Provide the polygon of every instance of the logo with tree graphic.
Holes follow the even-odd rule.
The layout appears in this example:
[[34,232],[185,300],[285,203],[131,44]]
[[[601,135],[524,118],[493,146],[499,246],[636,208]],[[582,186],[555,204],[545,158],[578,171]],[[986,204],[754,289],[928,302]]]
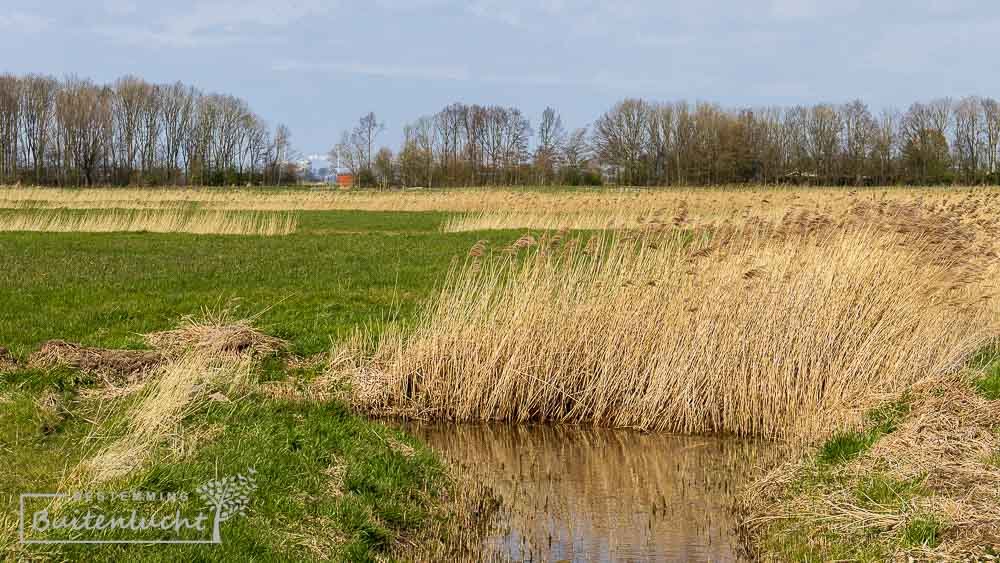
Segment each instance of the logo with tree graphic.
[[210,481],[195,490],[199,496],[211,507],[215,510],[212,543],[221,544],[220,525],[237,514],[245,516],[250,497],[257,487],[255,476],[257,471],[253,468],[249,468],[246,473]]

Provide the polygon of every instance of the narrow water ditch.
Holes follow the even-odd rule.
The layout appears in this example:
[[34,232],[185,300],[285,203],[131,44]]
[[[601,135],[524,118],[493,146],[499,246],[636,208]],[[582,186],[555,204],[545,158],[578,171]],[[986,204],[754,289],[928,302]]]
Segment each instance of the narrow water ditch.
[[408,423],[404,427],[443,455],[468,475],[493,487],[502,504],[486,540],[486,551],[504,559],[556,561],[643,560],[669,560],[740,561],[740,552],[733,509],[738,494],[752,476],[771,463],[780,455],[772,443],[721,437],[699,437],[641,433],[637,431],[573,426],[425,423]]

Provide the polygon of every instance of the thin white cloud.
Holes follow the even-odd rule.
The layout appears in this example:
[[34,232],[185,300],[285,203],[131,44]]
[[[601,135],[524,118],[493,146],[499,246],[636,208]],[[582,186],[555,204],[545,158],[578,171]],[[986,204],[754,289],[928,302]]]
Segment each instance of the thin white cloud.
[[524,16],[521,8],[511,2],[506,2],[495,0],[477,0],[467,6],[466,12],[477,17],[489,19],[497,21],[513,27],[522,27],[524,24]]
[[218,29],[234,31],[246,24],[278,27],[287,25],[309,15],[327,12],[332,4],[321,0],[294,0],[290,2],[275,2],[271,0],[247,0],[237,1],[227,0],[207,3],[198,3],[194,9],[169,17],[165,24],[165,29],[172,34],[192,35],[196,33]]
[[574,87],[600,91],[627,92],[650,90],[665,92],[677,86],[670,80],[618,75],[604,70],[568,77],[555,72],[521,73],[479,73],[460,66],[404,65],[355,62],[282,61],[271,66],[273,70],[279,72],[328,72],[396,79],[410,79],[514,85],[529,87]]
[[282,28],[309,16],[324,14],[330,11],[336,3],[322,0],[295,0],[283,3],[270,0],[224,0],[197,4],[191,9],[168,14],[153,27],[127,25],[123,24],[99,27],[95,31],[113,40],[133,44],[150,44],[162,46],[195,47],[230,44],[252,39],[256,43],[269,40],[268,36],[259,34],[260,27]]
[[771,15],[780,20],[808,19],[818,16],[819,4],[817,0],[771,0]]
[[[169,31],[123,25],[95,27],[92,31],[114,42],[123,44],[140,46],[192,48],[197,47],[217,47],[239,43],[250,38],[234,33],[223,32],[208,34],[198,34],[176,33]],[[255,42],[261,42],[258,38]]]
[[332,72],[388,78],[401,78],[461,81],[469,80],[470,74],[466,68],[454,66],[378,64],[354,62],[282,61],[272,66],[274,70],[282,72]]
[[36,14],[15,10],[4,13],[0,13],[0,29],[7,33],[12,33],[19,32],[29,34],[41,33],[49,28],[52,21]]
[[137,12],[138,6],[134,0],[104,0],[103,3],[104,9],[106,13],[116,16],[129,15]]

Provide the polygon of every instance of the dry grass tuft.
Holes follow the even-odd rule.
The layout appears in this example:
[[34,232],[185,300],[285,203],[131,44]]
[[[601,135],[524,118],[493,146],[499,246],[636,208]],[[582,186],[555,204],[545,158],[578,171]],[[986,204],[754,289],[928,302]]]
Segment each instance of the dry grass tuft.
[[250,320],[232,318],[232,309],[214,313],[206,310],[203,318],[186,318],[179,329],[146,335],[149,342],[155,346],[162,360],[142,383],[131,385],[110,399],[131,401],[125,407],[125,415],[102,420],[95,428],[93,439],[104,441],[95,454],[79,466],[71,476],[71,481],[95,484],[121,477],[147,462],[158,446],[172,443],[173,455],[183,457],[193,442],[205,437],[199,432],[187,437],[182,432],[181,421],[189,414],[210,402],[228,402],[247,386],[260,358],[284,348],[283,341],[265,335],[253,327]]
[[292,369],[310,369],[322,367],[328,365],[332,361],[328,353],[318,353],[306,357],[292,356],[289,357],[286,363],[287,368]]
[[5,213],[0,214],[0,231],[65,232],[139,232],[274,236],[291,234],[297,229],[297,218],[293,214],[189,210],[182,209],[168,210],[133,211],[116,209],[108,210],[102,209],[73,213],[58,211],[40,211]]
[[329,479],[325,490],[326,494],[332,497],[338,498],[344,495],[344,488],[345,484],[344,480],[347,472],[347,465],[339,458],[335,458],[335,462],[323,472]]
[[[338,552],[348,539],[335,532],[338,524],[328,517],[310,516],[289,522],[275,531],[276,540],[273,547],[280,553],[285,553],[291,559],[301,559],[304,553],[309,556],[309,560],[328,561],[336,559]],[[274,526],[273,522],[259,521],[251,525],[269,528]]]
[[393,451],[405,457],[409,458],[415,455],[416,451],[413,447],[391,437],[387,439],[387,446]]
[[0,374],[18,369],[18,364],[16,359],[5,347],[0,347]]
[[269,336],[256,329],[253,325],[253,319],[234,319],[232,310],[221,310],[217,312],[205,309],[200,317],[189,316],[184,318],[179,328],[146,335],[146,340],[150,345],[167,353],[175,353],[191,350],[203,352],[210,354],[235,355],[247,353],[258,355],[268,355],[287,349],[287,343],[281,339]]
[[60,394],[50,390],[37,397],[35,401],[35,417],[41,433],[48,434],[54,431],[62,421],[67,411],[62,398]]
[[202,425],[194,428],[187,429],[185,433],[171,443],[172,449],[172,454],[176,459],[181,460],[195,456],[199,450],[215,440],[224,433],[226,427],[222,424],[217,423],[213,424]]
[[45,369],[60,366],[70,367],[102,378],[107,385],[116,386],[141,379],[149,372],[157,368],[164,359],[163,355],[156,351],[107,349],[84,346],[59,340],[52,340],[45,343],[29,357],[28,367]]
[[[193,352],[169,360],[140,392],[124,418],[113,422],[112,426],[123,425],[116,431],[112,430],[111,435],[121,435],[83,464],[82,469],[87,483],[101,483],[123,476],[145,463],[156,446],[170,439],[180,440],[180,421],[194,409],[209,400],[209,389],[214,385],[245,381],[252,364],[248,358],[223,358],[202,352]],[[109,430],[102,425],[102,434]]]
[[411,334],[384,333],[375,353],[353,371],[355,404],[373,413],[466,420],[589,422],[604,425],[686,433],[717,432],[764,436],[813,436],[854,417],[869,404],[933,374],[954,372],[975,349],[998,333],[1000,315],[991,298],[997,263],[991,236],[949,211],[940,216],[919,205],[904,208],[890,203],[871,208],[851,206],[838,216],[806,211],[774,220],[756,218],[685,232],[660,227],[613,233],[592,239],[581,252],[579,244],[551,244],[555,237],[521,237],[514,247],[534,247],[519,256],[507,253],[474,259],[451,273],[438,297]]

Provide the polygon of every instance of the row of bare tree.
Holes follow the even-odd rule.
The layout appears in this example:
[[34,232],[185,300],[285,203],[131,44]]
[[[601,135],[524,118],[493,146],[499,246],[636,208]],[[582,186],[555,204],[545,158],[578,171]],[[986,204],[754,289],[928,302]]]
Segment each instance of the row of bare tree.
[[618,182],[632,184],[693,184],[790,182],[851,185],[908,183],[925,184],[998,182],[998,149],[1000,145],[1000,106],[994,99],[969,97],[956,102],[947,98],[911,105],[904,113],[890,108],[875,114],[859,100],[843,105],[822,104],[806,107],[747,109],[727,111],[714,104],[654,103],[633,99],[622,101],[595,122],[591,138],[594,153]]
[[990,98],[968,97],[958,101],[942,99],[912,105],[905,111],[889,109],[874,113],[861,101],[838,105],[726,109],[711,103],[661,103],[629,98],[616,104],[588,127],[567,132],[556,110],[546,108],[536,131],[518,108],[454,104],[431,116],[423,117],[404,127],[403,143],[397,155],[385,147],[372,152],[384,127],[371,112],[331,150],[331,158],[350,169],[362,185],[413,185],[438,186],[533,184],[589,184],[604,181],[632,185],[703,185],[729,183],[895,184],[1000,183],[1000,103]]
[[382,186],[397,185],[451,186],[559,183],[600,183],[599,174],[590,163],[585,128],[567,134],[557,113],[550,108],[545,111],[538,131],[536,147],[532,148],[531,142],[535,133],[528,118],[515,107],[469,105],[454,103],[433,116],[425,116],[404,127],[403,144],[397,155],[385,146],[372,152],[384,127],[372,112],[361,118],[353,130],[344,132],[339,143],[330,151],[330,159],[354,174],[357,184]]
[[0,75],[0,183],[79,185],[107,184],[124,185],[178,184],[182,185],[277,184],[294,180],[295,168],[286,164],[290,159],[290,132],[282,124],[272,131],[265,121],[249,109],[245,101],[229,95],[205,94],[180,83],[168,85],[152,84],[128,75],[107,86],[74,77],[63,80],[37,75],[22,76]]

